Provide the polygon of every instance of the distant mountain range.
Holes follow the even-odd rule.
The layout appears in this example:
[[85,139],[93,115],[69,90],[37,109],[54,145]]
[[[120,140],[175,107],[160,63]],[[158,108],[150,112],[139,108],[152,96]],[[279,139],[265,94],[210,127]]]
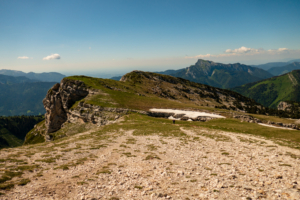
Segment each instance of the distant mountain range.
[[9,85],[17,83],[33,82],[37,82],[34,80],[30,79],[23,76],[21,76],[17,77],[4,75],[0,74],[0,84],[5,84]]
[[[205,60],[199,59],[195,64],[185,68],[177,70],[168,70],[160,72],[154,72],[160,74],[169,75],[186,79],[191,81],[208,85],[215,87],[222,88],[231,88],[239,86],[244,84],[258,81],[264,79],[274,76],[265,70],[238,63],[234,64],[228,64],[216,63],[212,61]],[[113,77],[110,79],[116,80],[120,80],[121,76]]]
[[37,73],[31,72],[27,73],[20,71],[3,69],[1,71],[0,69],[0,74],[5,75],[17,77],[25,77],[29,79],[33,80],[37,82],[37,81],[46,82],[60,82],[65,76],[65,75],[55,72],[51,72]]
[[[191,81],[208,85],[221,88],[232,88],[240,86],[244,84],[255,82],[275,76],[281,75],[290,72],[294,70],[300,69],[300,59],[295,59],[288,62],[273,62],[260,65],[255,65],[249,66],[238,63],[232,64],[228,64],[216,63],[211,61],[199,59],[196,64],[182,69],[176,70],[172,70],[172,69],[160,72],[154,72],[158,73],[186,79]],[[115,80],[120,80],[121,76],[109,78]]]
[[262,69],[261,69],[238,63],[232,64],[228,64],[216,63],[212,61],[205,60],[199,59],[195,64],[185,68],[177,70],[169,70],[162,72],[156,72],[158,73],[186,79],[191,81],[208,85],[220,88],[230,88],[253,82],[272,77],[272,74]]
[[267,107],[276,108],[280,101],[295,101],[300,102],[300,70],[295,70],[283,75],[256,82],[243,85],[232,89],[232,90],[241,94],[245,96],[253,99],[257,102]]
[[0,116],[28,115],[35,115],[44,114],[45,112],[44,105],[43,107],[42,101],[44,97],[47,92],[55,82],[42,82],[30,79],[23,76],[17,76],[17,77],[2,75],[0,73]]
[[287,62],[272,62],[264,64],[256,65],[252,65],[250,66],[255,67],[263,69],[268,71],[269,69],[277,67],[282,67],[290,64],[291,63],[296,62],[300,62],[300,59],[294,59],[292,60],[291,60]]
[[281,75],[286,73],[291,72],[291,71],[300,69],[300,62],[294,62],[292,63],[288,63],[290,64],[280,67],[273,67],[268,70],[268,72],[274,75],[275,76]]

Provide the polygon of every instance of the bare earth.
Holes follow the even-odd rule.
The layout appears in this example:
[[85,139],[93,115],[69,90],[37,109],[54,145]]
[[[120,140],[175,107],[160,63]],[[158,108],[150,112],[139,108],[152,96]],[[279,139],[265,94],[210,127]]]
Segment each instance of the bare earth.
[[[3,195],[0,195],[0,199],[126,199],[272,199],[300,199],[300,166],[299,158],[294,158],[300,154],[298,150],[280,146],[264,139],[241,134],[203,129],[192,129],[186,130],[180,129],[191,137],[164,137],[156,135],[152,136],[132,136],[133,131],[121,131],[117,133],[112,133],[113,137],[100,142],[88,137],[92,131],[85,132],[62,141],[61,145],[47,152],[45,149],[53,147],[54,143],[48,143],[38,146],[40,150],[35,152],[31,157],[25,157],[26,147],[0,151],[0,158],[6,158],[9,154],[20,152],[18,159],[24,159],[31,164],[39,164],[40,168],[30,172],[25,172],[24,176],[32,181],[22,187],[17,185]],[[36,160],[48,158],[44,156],[52,156],[63,155],[55,162],[49,163]],[[63,169],[58,167],[82,158],[86,158],[79,164]],[[102,147],[91,148],[102,144]]]

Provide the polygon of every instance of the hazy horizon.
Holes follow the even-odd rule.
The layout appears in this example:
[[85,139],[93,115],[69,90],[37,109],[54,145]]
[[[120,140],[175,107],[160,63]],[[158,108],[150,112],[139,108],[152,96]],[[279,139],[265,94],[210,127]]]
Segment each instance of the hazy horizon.
[[[162,67],[158,66],[146,67],[141,68],[137,67],[138,68],[132,67],[128,67],[124,69],[120,69],[110,70],[105,69],[79,70],[81,69],[76,70],[72,70],[66,71],[62,70],[52,71],[25,71],[14,69],[12,70],[21,71],[27,73],[32,72],[36,73],[49,72],[57,72],[67,76],[78,75],[83,75],[95,77],[104,78],[110,78],[116,76],[121,76],[125,74],[134,70],[139,70],[153,72],[159,72],[169,70],[175,70],[184,68],[194,64],[196,63],[192,63],[192,64],[185,66],[166,66]],[[286,59],[278,60],[268,62],[266,63],[275,62],[286,62],[297,59],[298,58],[290,58]],[[238,62],[231,62],[233,63],[227,62],[228,63],[223,62],[221,63],[228,64],[233,64]],[[256,63],[259,64],[267,64],[265,63]],[[9,69],[4,68],[2,69],[10,70],[12,69]],[[209,59],[205,59],[203,60],[207,60]],[[242,63],[240,64],[244,64],[246,63]],[[252,64],[247,64],[250,65]]]

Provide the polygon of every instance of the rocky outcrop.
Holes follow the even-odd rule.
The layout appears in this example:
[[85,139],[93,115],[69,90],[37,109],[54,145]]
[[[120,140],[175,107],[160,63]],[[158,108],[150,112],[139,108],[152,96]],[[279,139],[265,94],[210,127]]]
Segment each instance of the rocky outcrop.
[[280,110],[287,111],[291,111],[292,104],[290,104],[284,101],[282,101],[278,104],[277,109]]
[[147,115],[153,117],[167,118],[172,117],[176,119],[185,121],[189,120],[196,121],[204,121],[202,122],[208,121],[215,118],[206,116],[201,116],[194,118],[187,117],[185,114],[177,114],[173,113],[144,111],[131,109],[121,108],[102,107],[100,106],[88,104],[80,101],[76,107],[68,110],[66,114],[67,114],[67,122],[72,123],[85,122],[83,123],[89,122],[95,124],[99,126],[114,123],[118,119],[123,116],[129,113],[137,113]]
[[262,121],[258,119],[248,115],[236,115],[232,117],[235,117],[233,118],[240,119],[241,121],[241,122],[256,123],[262,123]]
[[79,102],[76,108],[68,110],[67,115],[68,120],[67,121],[71,123],[84,122],[89,122],[98,125],[98,126],[105,125],[112,123],[116,120],[125,115],[129,113],[149,114],[148,113],[148,112],[130,109],[121,108],[117,108],[103,107],[95,105],[88,104],[83,102]]
[[285,124],[280,122],[276,122],[268,121],[267,124],[281,126],[282,127],[294,129],[300,130],[300,127],[296,126],[298,125],[292,124]]
[[95,124],[99,126],[114,123],[118,119],[123,116],[129,113],[137,113],[147,115],[153,117],[167,118],[172,117],[176,119],[185,121],[189,120],[196,121],[204,121],[202,122],[208,121],[215,118],[206,116],[199,116],[195,118],[191,118],[184,115],[186,114],[177,114],[173,113],[144,111],[136,110],[132,109],[118,108],[104,107],[88,104],[83,102],[79,102],[77,106],[73,109],[69,109],[67,113],[67,122],[72,123],[85,122],[83,123],[89,122]]
[[63,123],[67,121],[67,114],[70,107],[77,101],[85,97],[90,93],[83,82],[77,80],[63,79],[60,84],[55,84],[48,92],[43,102],[44,106],[46,110],[45,118],[46,130],[46,134],[54,132],[60,129]]
[[90,94],[93,95],[94,91],[89,90],[83,82],[77,80],[63,79],[60,84],[55,84],[48,92],[45,99],[43,101],[44,106],[46,110],[45,119],[45,137],[47,141],[51,140],[51,133],[58,131],[62,127],[65,122],[75,123],[82,122],[89,122],[95,124],[99,126],[108,124],[113,122],[117,119],[126,114],[132,112],[144,114],[148,114],[147,112],[134,110],[130,109],[116,108],[103,107],[89,104],[83,102],[79,102],[74,108],[71,108],[75,102],[80,100],[86,97]]
[[286,124],[279,122],[265,121],[267,120],[262,121],[259,119],[253,117],[249,115],[234,115],[233,118],[239,119],[242,121],[240,122],[256,123],[262,123],[266,124],[273,125],[281,127],[289,128],[293,129],[300,130],[300,127],[296,126],[298,125],[292,124]]
[[45,100],[44,98],[43,102],[46,112],[45,116],[46,126],[46,133],[50,133],[59,130],[62,124],[67,120],[67,116],[62,104],[61,95],[60,91],[59,93],[60,86],[61,85],[57,83],[49,90],[47,94]]

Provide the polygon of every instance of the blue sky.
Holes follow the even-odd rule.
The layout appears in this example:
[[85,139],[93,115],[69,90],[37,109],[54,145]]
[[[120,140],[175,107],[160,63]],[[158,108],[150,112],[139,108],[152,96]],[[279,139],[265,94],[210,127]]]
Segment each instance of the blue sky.
[[82,73],[86,72],[113,73],[121,73],[136,69],[153,71],[182,68],[193,64],[199,59],[213,60],[217,62],[255,64],[300,58],[300,1],[266,1],[245,0],[231,1],[222,0],[200,1],[155,0],[149,1],[143,0],[77,1],[36,1],[2,0],[0,4],[0,69],[8,69],[39,72],[56,71],[66,73]]

